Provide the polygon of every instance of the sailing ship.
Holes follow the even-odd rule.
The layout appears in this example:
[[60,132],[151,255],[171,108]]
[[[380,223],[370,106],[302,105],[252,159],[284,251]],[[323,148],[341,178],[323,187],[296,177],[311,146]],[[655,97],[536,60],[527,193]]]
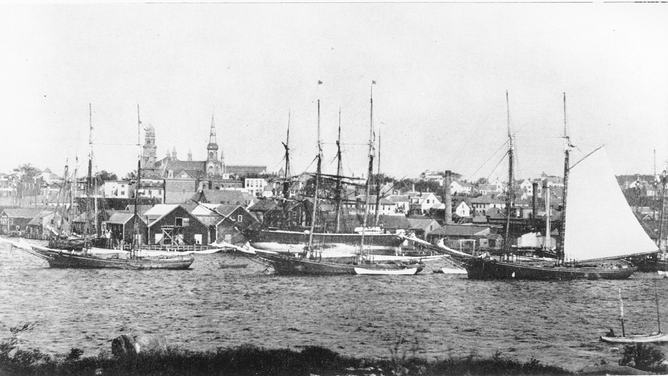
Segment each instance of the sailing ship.
[[613,330],[611,328],[609,333],[603,336],[600,336],[600,339],[605,342],[621,344],[652,343],[657,343],[668,342],[668,333],[662,333],[661,330],[660,315],[658,297],[655,285],[655,297],[657,317],[658,332],[647,335],[626,335],[624,324],[624,312],[621,288],[619,288],[620,314],[620,319],[622,331],[622,336],[620,337],[615,335]]
[[[342,231],[342,211],[343,189],[342,182],[346,181],[351,184],[360,185],[358,179],[343,176],[342,172],[340,111],[337,147],[337,158],[338,162],[336,175],[328,175],[319,170],[314,176],[317,185],[321,179],[334,180],[336,185],[334,190],[335,194],[335,223],[331,232],[322,232],[314,226],[300,231],[289,229],[243,229],[242,232],[246,237],[253,248],[263,251],[270,251],[285,254],[291,254],[300,253],[309,247],[317,251],[322,258],[335,258],[340,260],[344,258],[354,259],[358,252],[363,236],[364,238],[364,250],[374,254],[396,254],[400,248],[403,241],[397,235],[381,233],[379,228],[374,228],[372,233],[366,226],[357,228],[349,232]],[[289,188],[291,180],[289,158],[289,121],[286,141],[283,145],[285,149],[285,176],[282,180],[283,184],[282,215],[284,219],[289,217],[288,209],[289,203],[294,202],[289,193]],[[314,224],[317,211],[317,200],[307,201],[309,206],[313,206],[312,215],[310,221]],[[322,157],[320,153],[317,158],[319,164]],[[318,101],[318,113],[320,109]],[[321,152],[319,143],[319,153]]]
[[[139,156],[137,166],[137,176],[135,197],[134,228],[133,242],[131,251],[96,249],[85,247],[81,250],[58,249],[31,244],[22,239],[17,242],[13,242],[2,239],[0,240],[40,258],[45,259],[51,268],[101,269],[131,269],[135,270],[158,269],[188,269],[194,261],[194,256],[190,254],[183,254],[173,255],[168,252],[155,253],[151,254],[140,249],[139,218],[137,211],[141,173],[141,158]],[[138,116],[138,137],[141,123]]]
[[[299,234],[300,246],[304,244],[303,252],[292,255],[288,253],[282,253],[255,248],[260,245],[256,239],[249,242],[259,257],[272,266],[278,275],[344,275],[357,274],[355,267],[362,267],[380,272],[395,271],[410,268],[406,264],[399,262],[391,264],[380,264],[373,261],[369,248],[364,246],[371,243],[372,247],[390,242],[394,246],[399,247],[403,240],[396,235],[386,234],[367,234],[367,220],[369,209],[369,196],[372,181],[374,149],[373,136],[373,96],[371,93],[371,117],[369,151],[369,169],[366,184],[366,205],[364,209],[363,223],[360,233],[352,234],[337,234],[315,233],[315,225],[317,214],[320,183],[322,173],[321,169],[322,151],[320,136],[320,101],[317,102],[318,110],[318,149],[312,214],[309,232]],[[348,256],[344,255],[335,261],[326,257],[331,251],[340,252],[353,251]],[[337,191],[340,191],[340,185],[337,185]],[[339,142],[340,146],[340,126],[339,128]],[[287,243],[294,246],[295,243]],[[416,273],[422,270],[423,266]]]
[[[635,218],[619,187],[603,146],[590,153],[573,166],[569,165],[570,140],[565,136],[567,143],[564,166],[564,210],[559,248],[556,253],[560,256],[555,262],[537,261],[533,262],[525,261],[516,262],[510,261],[509,232],[506,227],[506,254],[500,260],[485,256],[468,259],[466,265],[469,279],[519,279],[542,280],[603,279],[625,279],[631,276],[637,269],[620,259],[631,256],[656,253],[658,249]],[[510,163],[510,185],[512,181],[512,157]],[[507,215],[510,216],[510,202],[507,202]],[[510,149],[512,151],[512,137],[509,131]],[[566,99],[564,93],[564,115]],[[566,120],[564,120],[564,127],[566,135]]]
[[[94,195],[94,180],[92,174],[93,159],[92,124],[92,106],[89,102],[89,148],[86,185],[85,186],[85,210],[79,213],[84,222],[84,226],[78,234],[74,232],[72,224],[75,215],[74,210],[74,192],[78,183],[77,178],[76,167],[72,180],[69,179],[68,172],[69,166],[65,166],[64,181],[59,194],[63,194],[64,198],[69,200],[66,210],[60,215],[61,220],[54,226],[48,227],[51,233],[48,242],[48,248],[82,252],[86,248],[90,249],[94,245],[104,244],[106,239],[102,237],[99,221],[100,212],[98,211],[97,198],[92,198]],[[60,207],[60,201],[56,207]],[[67,220],[67,226],[63,226]]]

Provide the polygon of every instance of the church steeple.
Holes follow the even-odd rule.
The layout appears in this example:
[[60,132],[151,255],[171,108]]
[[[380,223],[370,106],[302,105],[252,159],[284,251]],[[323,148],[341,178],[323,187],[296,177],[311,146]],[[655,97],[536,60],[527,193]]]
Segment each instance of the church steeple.
[[206,168],[207,176],[216,176],[220,174],[220,165],[218,159],[218,146],[216,140],[216,134],[215,127],[214,116],[212,113],[211,127],[210,134],[209,143],[207,147],[207,155]]

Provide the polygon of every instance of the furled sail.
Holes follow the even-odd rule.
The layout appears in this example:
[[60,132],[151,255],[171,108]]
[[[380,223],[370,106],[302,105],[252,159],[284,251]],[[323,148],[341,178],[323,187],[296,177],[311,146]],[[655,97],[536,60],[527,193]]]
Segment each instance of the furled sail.
[[658,248],[643,229],[630,208],[618,184],[604,148],[601,147],[570,168],[565,229],[564,253],[566,261],[580,261],[617,258],[633,255],[649,254],[658,252]]

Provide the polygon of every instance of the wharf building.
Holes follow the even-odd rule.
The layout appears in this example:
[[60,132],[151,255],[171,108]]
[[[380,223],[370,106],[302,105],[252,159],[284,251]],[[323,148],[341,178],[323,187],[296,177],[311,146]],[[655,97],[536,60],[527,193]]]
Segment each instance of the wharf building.
[[267,166],[245,165],[226,165],[223,152],[217,143],[215,121],[212,115],[209,139],[206,149],[207,155],[206,160],[196,162],[192,158],[192,152],[188,152],[186,161],[179,159],[175,148],[159,160],[157,156],[156,131],[151,123],[146,129],[141,161],[142,171],[142,179],[140,197],[148,197],[144,188],[146,184],[153,186],[157,183],[164,183],[164,191],[160,192],[154,189],[150,190],[162,197],[162,203],[182,203],[188,201],[194,193],[206,190],[240,189],[244,188],[243,177],[263,175],[267,173]]

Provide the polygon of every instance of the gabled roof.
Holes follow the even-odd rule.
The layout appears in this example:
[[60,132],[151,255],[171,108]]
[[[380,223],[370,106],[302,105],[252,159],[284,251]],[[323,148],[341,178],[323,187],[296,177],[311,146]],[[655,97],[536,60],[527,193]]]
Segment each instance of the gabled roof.
[[404,215],[379,215],[379,225],[381,225],[385,228],[407,229],[411,229],[411,224],[408,220]]
[[175,209],[177,207],[181,205],[179,204],[157,204],[150,209],[145,212],[143,216],[152,217],[160,217],[165,215],[169,213]]
[[28,225],[33,226],[38,226],[42,224],[42,220],[46,217],[52,215],[56,214],[55,213],[50,211],[42,211],[29,222]]
[[248,209],[249,211],[260,212],[267,212],[272,210],[278,206],[278,204],[275,200],[267,199],[261,199],[256,202]]
[[209,203],[226,204],[234,204],[245,205],[246,199],[244,196],[243,192],[236,190],[213,190],[205,189],[198,193],[193,196],[193,199],[199,202]]
[[[147,211],[153,207],[153,205],[138,205],[137,208],[137,213],[140,215],[144,215]],[[129,212],[134,213],[135,205],[126,205],[125,211]]]
[[9,218],[20,218],[31,219],[39,215],[44,211],[51,211],[50,209],[30,207],[31,208],[8,208],[3,211]]
[[425,230],[429,228],[434,222],[438,223],[435,219],[429,218],[407,218],[407,219],[411,226],[410,228],[413,229],[418,229]]
[[[108,220],[104,222],[108,223],[125,225],[123,224],[125,224],[133,218],[134,214],[134,212],[126,211],[115,211]],[[140,215],[139,218],[142,222],[147,223],[142,219]]]

